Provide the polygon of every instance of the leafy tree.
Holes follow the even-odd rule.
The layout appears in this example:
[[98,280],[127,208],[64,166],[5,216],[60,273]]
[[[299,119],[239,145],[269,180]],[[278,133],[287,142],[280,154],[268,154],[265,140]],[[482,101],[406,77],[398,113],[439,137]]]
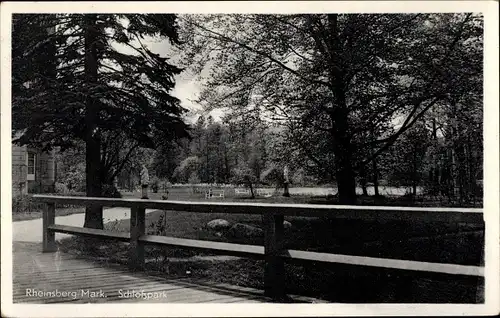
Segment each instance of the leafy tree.
[[69,191],[85,192],[85,150],[84,145],[81,143],[76,146],[63,152],[55,151],[55,182],[64,184]]
[[460,203],[473,201],[482,196],[478,180],[482,180],[482,163],[483,159],[482,130],[482,102],[479,94],[475,95],[471,92],[452,102],[440,104],[433,112],[433,116],[427,119],[431,137],[428,162],[428,180],[426,184],[429,194],[446,196],[449,200],[458,199]]
[[242,163],[243,164],[240,164],[232,170],[232,177],[233,175],[231,182],[236,185],[243,185],[248,188],[250,189],[251,194],[251,198],[254,199],[255,198],[254,189],[254,185],[258,180],[259,179],[255,176],[253,171],[246,164]]
[[228,127],[224,132],[229,136],[223,139],[228,142],[228,147],[224,147],[225,155],[230,158],[226,162],[232,161],[233,165],[246,165],[251,169],[256,179],[259,179],[267,164],[270,159],[271,146],[270,142],[272,133],[267,123],[260,118],[253,117],[249,117],[244,113],[233,112],[224,117],[223,121]]
[[[182,17],[185,41],[190,44],[187,62],[202,68],[208,60],[212,65],[210,77],[204,81],[206,89],[199,99],[209,108],[224,107],[257,116],[264,115],[283,126],[289,143],[318,168],[319,174],[337,182],[340,202],[350,204],[356,202],[355,185],[356,173],[384,152],[435,105],[461,89],[479,69],[467,66],[469,58],[482,54],[482,49],[475,40],[482,37],[481,17],[471,14],[307,14],[285,15],[191,15]],[[367,140],[361,137],[373,131],[378,133]],[[396,119],[402,123],[396,128]]]
[[85,166],[84,162],[80,162],[80,163],[70,166],[68,170],[60,177],[61,183],[65,184],[70,191],[83,192],[85,191]]
[[267,169],[263,171],[260,177],[261,182],[275,185],[276,190],[283,188],[284,188],[284,183],[285,181],[283,173],[283,168],[280,167],[274,164],[271,164]]
[[[104,134],[102,139],[101,162],[101,179],[105,187],[109,188],[114,187],[114,181],[118,179],[124,169],[128,168],[132,165],[139,166],[146,156],[137,143],[133,143],[127,139],[119,132]],[[83,142],[78,142],[73,148],[62,151],[56,151],[57,175],[57,181],[65,184],[70,190],[76,187],[78,192],[85,192],[85,146]],[[82,185],[75,186],[77,178]],[[72,177],[68,178],[71,171]]]
[[188,183],[194,186],[195,185],[200,183],[201,181],[196,172],[193,171],[189,177],[188,179]]
[[[119,133],[126,139],[142,147],[153,148],[164,142],[187,135],[187,126],[181,117],[184,112],[177,98],[170,95],[175,83],[174,75],[179,74],[181,69],[169,63],[168,59],[152,52],[144,43],[146,38],[151,37],[168,39],[173,47],[179,44],[176,16],[168,14],[74,14],[28,15],[14,15],[13,24],[13,70],[12,74],[13,92],[12,112],[14,129],[22,131],[22,135],[16,142],[46,149],[58,146],[63,150],[74,147],[79,142],[84,142],[86,151],[86,190],[88,196],[101,196],[103,180],[102,151],[109,134]],[[85,227],[103,228],[102,209],[91,208],[86,211]],[[126,48],[130,53],[124,53],[122,48]]]
[[112,185],[118,176],[127,165],[131,164],[140,165],[133,159],[137,159],[137,154],[140,150],[140,144],[137,142],[129,139],[120,131],[116,131],[114,132],[109,132],[101,134],[101,162],[100,179],[104,185]]
[[394,183],[401,186],[409,187],[413,190],[411,193],[414,197],[417,193],[417,189],[418,185],[423,183],[425,167],[425,161],[427,150],[430,144],[430,133],[422,122],[419,122],[403,135],[393,146],[393,150],[391,153],[391,158],[393,163],[391,166],[392,170],[391,177]]
[[187,157],[187,151],[189,140],[183,139],[178,142],[172,142],[166,143],[162,146],[158,148],[154,155],[153,159],[152,168],[159,179],[170,179],[175,169],[180,163],[182,159]]
[[200,179],[198,174],[200,163],[200,159],[196,156],[191,156],[184,159],[174,171],[173,176],[172,174],[172,179],[176,181],[187,182],[191,183],[189,180],[196,177],[198,180]]
[[225,167],[227,154],[227,149],[224,144],[225,138],[225,132],[220,123],[214,121],[210,116],[206,130],[207,148],[207,164],[206,166],[209,173],[209,177],[208,181],[211,183],[222,183],[227,181],[228,177],[225,173],[229,170]]

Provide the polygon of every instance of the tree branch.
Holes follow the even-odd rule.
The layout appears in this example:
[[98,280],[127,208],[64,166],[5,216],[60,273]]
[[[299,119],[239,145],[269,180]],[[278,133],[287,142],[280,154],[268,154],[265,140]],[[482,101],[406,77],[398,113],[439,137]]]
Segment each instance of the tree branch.
[[272,56],[268,53],[259,50],[248,45],[235,40],[228,37],[218,32],[211,30],[200,25],[196,23],[185,20],[189,23],[203,30],[212,34],[216,35],[218,37],[212,37],[213,39],[218,40],[223,42],[232,43],[237,45],[253,53],[264,57],[272,61],[278,65],[285,70],[295,75],[303,80],[309,82],[313,82],[325,86],[330,87],[329,83],[319,80],[313,80],[308,78],[301,74],[297,71],[287,66],[282,62],[278,60]]
[[410,128],[411,128],[413,124],[425,114],[434,104],[440,100],[441,96],[437,96],[421,111],[411,120],[411,119],[416,112],[418,108],[417,106],[415,107],[405,120],[403,124],[398,131],[391,136],[384,139],[386,143],[375,152],[367,159],[361,162],[355,169],[359,169],[360,167],[364,166],[372,161],[380,154],[392,145],[396,141],[399,136]]
[[137,143],[132,147],[130,148],[128,152],[125,156],[121,164],[120,165],[115,171],[112,176],[112,179],[114,179],[122,170],[125,165],[129,160],[132,153],[138,146],[139,148],[139,143]]

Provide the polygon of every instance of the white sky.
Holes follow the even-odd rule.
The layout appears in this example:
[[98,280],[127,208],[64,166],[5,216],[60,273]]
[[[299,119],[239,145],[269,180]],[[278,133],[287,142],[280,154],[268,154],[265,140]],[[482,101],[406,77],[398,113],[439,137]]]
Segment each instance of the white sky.
[[[179,98],[183,107],[191,111],[197,112],[202,111],[202,106],[194,102],[201,90],[201,84],[196,79],[194,75],[187,70],[186,70],[176,77],[176,83],[173,91],[173,95]],[[174,65],[176,65],[175,61],[176,57],[171,55],[173,53],[167,40],[150,39],[143,41],[150,49],[150,50],[162,56],[170,56]],[[215,110],[209,113],[217,120],[223,115],[223,110]],[[198,116],[196,115],[192,115],[187,119],[190,121],[195,121]],[[123,51],[131,52],[127,48],[123,47]]]

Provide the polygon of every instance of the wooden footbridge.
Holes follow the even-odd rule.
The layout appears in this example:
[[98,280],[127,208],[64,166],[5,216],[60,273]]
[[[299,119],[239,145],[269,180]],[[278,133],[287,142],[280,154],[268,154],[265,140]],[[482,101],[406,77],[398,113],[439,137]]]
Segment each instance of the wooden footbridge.
[[[14,252],[13,287],[13,303],[44,303],[48,304],[67,303],[144,302],[177,303],[255,303],[268,302],[273,300],[264,296],[261,290],[189,278],[189,277],[170,279],[149,274],[139,271],[131,271],[123,266],[78,258],[69,254],[45,253],[36,250],[37,246],[21,246],[22,251]],[[297,296],[292,296],[293,301],[305,303],[322,302],[312,298]]]
[[[132,302],[144,301],[155,302],[179,302],[183,303],[206,302],[226,303],[231,302],[319,302],[315,299],[285,294],[284,261],[318,262],[439,274],[439,275],[484,277],[484,267],[333,254],[286,249],[283,245],[283,216],[319,217],[324,216],[347,219],[404,220],[436,222],[484,223],[482,209],[348,206],[214,202],[189,202],[153,200],[75,197],[35,195],[35,199],[45,203],[43,218],[43,243],[41,250],[35,248],[21,249],[14,253],[13,284],[14,303],[27,302],[33,303]],[[199,250],[207,250],[220,254],[265,259],[264,290],[215,283],[187,278],[170,279],[163,277],[149,275],[143,271],[145,263],[144,247],[147,244],[178,247]],[[145,209],[153,209],[207,213],[262,214],[265,238],[263,246],[247,245],[149,235],[145,231]],[[130,233],[121,233],[55,224],[55,204],[113,207],[127,207],[131,209]],[[104,265],[100,262],[83,259],[58,252],[55,240],[55,232],[129,242],[128,267],[116,265]]]

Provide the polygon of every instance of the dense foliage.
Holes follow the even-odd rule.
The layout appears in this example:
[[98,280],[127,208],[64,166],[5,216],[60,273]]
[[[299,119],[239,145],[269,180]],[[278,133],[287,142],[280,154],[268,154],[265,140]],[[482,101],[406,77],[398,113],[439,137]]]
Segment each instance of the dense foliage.
[[[257,184],[279,187],[283,185],[283,168],[289,166],[291,186],[333,185],[338,188],[339,200],[344,203],[355,203],[357,185],[367,195],[371,186],[377,196],[381,185],[408,187],[408,193],[415,196],[422,187],[427,195],[468,203],[481,196],[483,150],[482,145],[482,81],[483,33],[482,16],[462,12],[457,14],[369,14],[219,15],[23,15],[15,16],[13,38],[13,123],[15,129],[24,132],[18,142],[46,148],[60,146],[58,178],[71,191],[86,189],[89,194],[103,194],[103,187],[91,188],[97,183],[107,189],[116,181],[121,188],[133,189],[137,183],[141,165],[146,164],[150,173],[152,187],[157,190],[171,183],[238,184],[252,188]],[[184,112],[176,98],[171,96],[175,76],[182,70],[148,49],[147,41],[158,38],[168,39],[168,49],[182,65],[196,75],[202,89],[196,101],[204,107],[189,129],[182,119]],[[208,114],[215,109],[224,109],[224,116],[215,119]]]
[[[183,36],[190,47],[186,55],[186,62],[196,73],[208,67],[211,71],[203,79],[204,89],[198,100],[208,109],[223,107],[237,114],[245,114],[248,118],[263,119],[282,125],[287,144],[286,151],[298,153],[305,164],[314,166],[321,178],[337,182],[341,202],[355,203],[355,179],[377,168],[375,160],[385,153],[418,122],[426,119],[426,114],[459,107],[465,113],[481,110],[482,84],[482,17],[474,14],[303,14],[281,15],[182,15]],[[481,123],[470,113],[461,123],[476,127]],[[454,134],[445,137],[454,139],[462,128],[454,127]],[[458,150],[452,156],[458,157],[466,154]],[[476,154],[478,148],[469,152]],[[442,120],[456,120],[449,117]]]
[[[13,16],[12,107],[13,129],[22,133],[15,142],[45,149],[57,147],[63,150],[85,146],[86,193],[90,196],[102,196],[103,184],[109,184],[124,166],[134,149],[139,147],[154,148],[163,143],[187,136],[187,127],[182,118],[184,111],[178,99],[170,95],[175,84],[174,77],[181,69],[169,63],[169,59],[152,52],[144,42],[150,37],[167,39],[172,46],[179,45],[176,16],[167,14],[67,14],[37,15],[23,14]],[[87,211],[85,226],[102,228],[102,211]]]

